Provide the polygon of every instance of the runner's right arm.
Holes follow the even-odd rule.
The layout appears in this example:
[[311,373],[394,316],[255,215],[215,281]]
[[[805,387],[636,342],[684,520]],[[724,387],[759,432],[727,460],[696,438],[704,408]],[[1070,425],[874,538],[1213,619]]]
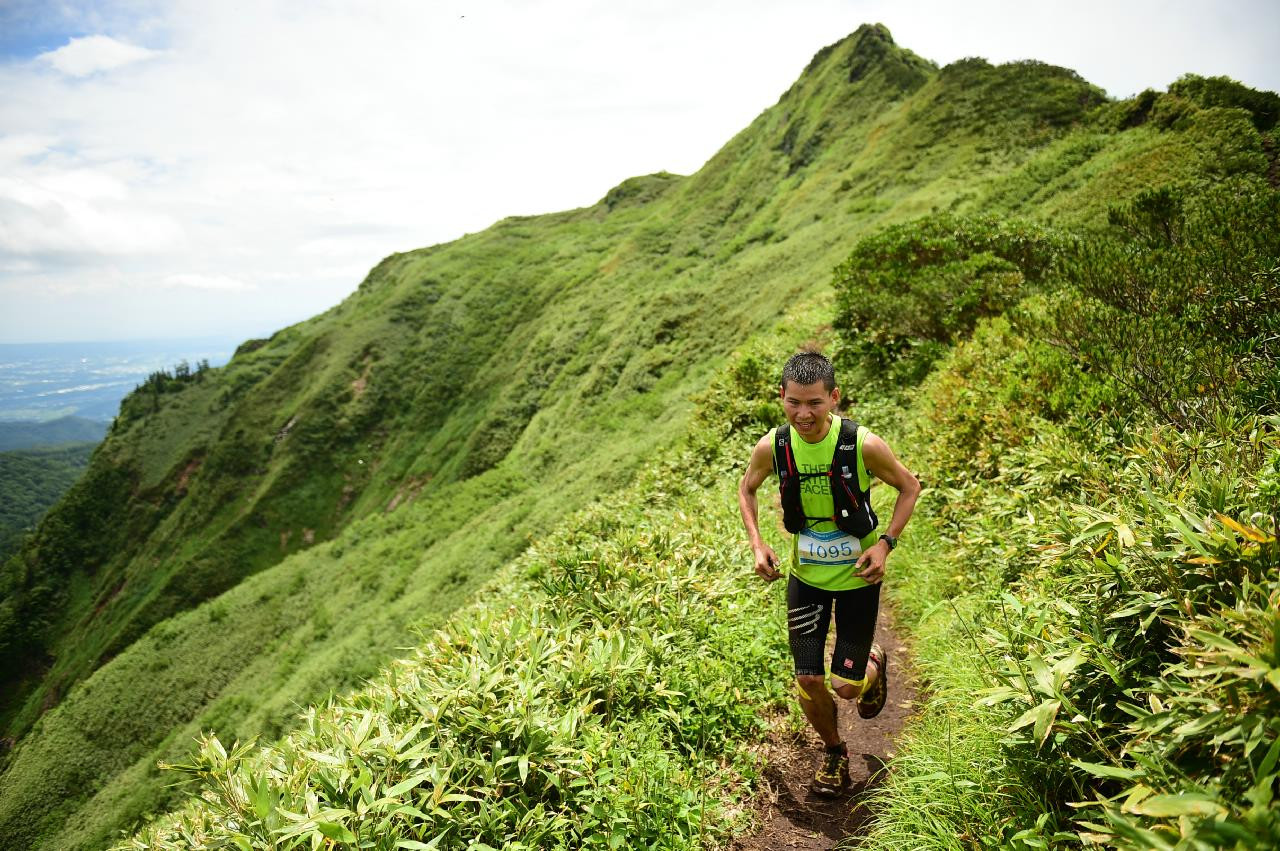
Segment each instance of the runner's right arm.
[[757,490],[773,472],[773,462],[772,443],[766,434],[754,448],[738,489],[738,501],[743,523],[754,555],[755,571],[765,581],[772,582],[782,577],[778,568],[780,561],[773,549],[763,541],[759,532]]

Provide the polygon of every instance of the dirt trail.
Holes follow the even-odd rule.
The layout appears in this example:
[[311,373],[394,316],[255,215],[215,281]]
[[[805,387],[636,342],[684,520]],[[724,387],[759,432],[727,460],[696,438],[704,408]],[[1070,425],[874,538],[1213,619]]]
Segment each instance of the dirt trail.
[[848,748],[853,786],[846,795],[831,800],[814,795],[808,787],[822,754],[821,740],[808,728],[798,735],[781,730],[771,736],[765,747],[767,766],[755,803],[762,828],[754,835],[737,839],[731,847],[735,851],[827,851],[843,838],[857,835],[874,813],[874,790],[883,779],[885,762],[893,756],[896,737],[916,704],[916,680],[905,645],[898,638],[892,612],[883,599],[875,638],[889,654],[890,690],[885,708],[875,719],[861,720],[852,701],[838,700],[840,730]]

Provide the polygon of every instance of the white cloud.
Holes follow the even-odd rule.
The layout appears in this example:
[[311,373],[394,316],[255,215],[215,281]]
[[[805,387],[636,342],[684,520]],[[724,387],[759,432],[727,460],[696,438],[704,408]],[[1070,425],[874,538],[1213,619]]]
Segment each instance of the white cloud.
[[36,59],[46,63],[62,73],[74,77],[85,77],[99,72],[112,70],[157,56],[159,52],[121,41],[105,35],[93,35],[88,37],[73,38],[61,48],[40,54]]
[[169,287],[219,291],[245,291],[255,289],[253,285],[236,279],[224,276],[185,273],[167,276],[163,283]]
[[[1274,3],[1199,5],[1186,0],[1057,4],[886,0],[813,0],[804,4],[750,0],[621,4],[595,0],[381,0],[377,3],[260,0],[248,7],[196,0],[143,4],[104,0],[80,31],[114,33],[77,40],[32,62],[0,66],[0,339],[65,339],[69,332],[25,317],[60,315],[35,295],[95,290],[96,339],[171,325],[175,315],[232,328],[243,315],[285,324],[321,312],[349,293],[381,257],[482,229],[498,219],[591,204],[626,177],[661,170],[690,173],[786,90],[816,51],[867,22],[884,21],[900,44],[940,63],[975,54],[1001,61],[1029,56],[1068,66],[1117,95],[1166,84],[1184,71],[1228,74],[1255,86],[1280,87],[1270,55],[1278,18]],[[128,14],[140,4],[148,9],[133,27]]]
[[185,239],[182,226],[171,217],[134,198],[126,180],[111,171],[132,172],[127,164],[107,163],[95,168],[48,164],[21,164],[9,168],[0,178],[0,254],[21,257],[62,255],[63,263],[75,257],[113,256],[156,252],[180,247]]
[[25,274],[30,274],[39,272],[41,267],[32,260],[13,259],[0,263],[0,274],[10,274],[14,275]]
[[0,172],[6,172],[22,163],[23,161],[44,155],[56,140],[54,136],[34,134],[17,134],[8,136],[0,136]]

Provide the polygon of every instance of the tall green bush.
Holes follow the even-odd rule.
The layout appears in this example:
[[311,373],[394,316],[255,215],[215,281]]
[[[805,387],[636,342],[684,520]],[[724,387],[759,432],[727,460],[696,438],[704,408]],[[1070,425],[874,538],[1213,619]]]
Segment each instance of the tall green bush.
[[948,345],[969,335],[978,319],[1003,313],[1029,289],[1041,284],[1062,244],[1062,238],[1040,224],[987,217],[968,218],[938,215],[895,226],[862,240],[835,271],[833,283],[836,295],[837,367],[850,376],[882,376],[890,383],[916,383]]
[[1264,132],[1275,127],[1280,118],[1280,96],[1273,92],[1252,89],[1225,76],[1205,77],[1187,73],[1169,86],[1169,94],[1191,100],[1205,108],[1219,107],[1238,108],[1248,111],[1256,128]]
[[1045,335],[1072,354],[1082,367],[1108,376],[1127,389],[1129,399],[1160,419],[1184,428],[1208,423],[1218,414],[1237,408],[1272,413],[1280,411],[1280,193],[1258,180],[1237,180],[1201,192],[1170,188],[1145,191],[1132,204],[1111,210],[1112,234],[1082,241],[1061,256],[1059,272],[1066,285],[1057,295]]

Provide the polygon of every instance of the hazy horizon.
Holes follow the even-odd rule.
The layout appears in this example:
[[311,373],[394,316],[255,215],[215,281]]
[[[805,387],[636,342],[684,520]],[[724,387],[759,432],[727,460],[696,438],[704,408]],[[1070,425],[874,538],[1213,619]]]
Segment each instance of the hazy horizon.
[[118,412],[120,401],[149,375],[160,370],[170,370],[183,360],[193,367],[204,358],[214,367],[225,364],[240,341],[218,336],[196,339],[0,343],[0,422],[46,421],[66,416],[77,416],[98,421],[110,421]]

